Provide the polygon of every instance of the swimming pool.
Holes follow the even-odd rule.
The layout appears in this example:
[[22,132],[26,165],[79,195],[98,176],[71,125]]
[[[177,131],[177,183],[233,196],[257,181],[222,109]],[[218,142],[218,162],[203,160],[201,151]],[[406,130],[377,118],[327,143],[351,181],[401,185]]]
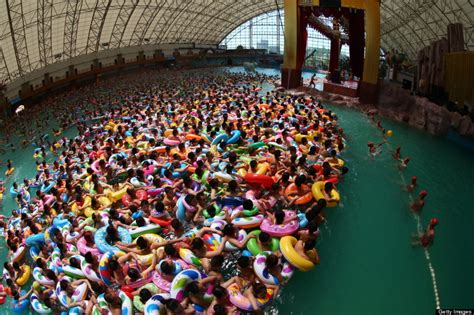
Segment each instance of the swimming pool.
[[[383,154],[372,162],[367,153],[367,141],[382,142],[381,133],[364,114],[352,109],[327,104],[340,118],[339,123],[347,135],[348,148],[345,157],[351,174],[341,186],[343,201],[339,207],[327,210],[328,222],[323,231],[318,245],[321,263],[314,272],[297,274],[285,289],[275,310],[283,314],[433,314],[436,305],[432,278],[423,249],[410,247],[411,235],[417,232],[417,222],[409,210],[409,195],[401,189],[403,180],[389,152],[389,146],[383,147]],[[471,200],[474,190],[474,152],[450,140],[433,136],[400,123],[382,119],[384,128],[393,130],[394,136],[388,140],[392,150],[400,143],[402,155],[413,158],[403,174],[405,180],[415,174],[418,178],[419,190],[426,189],[429,194],[420,219],[424,230],[430,218],[439,218],[434,247],[429,250],[442,308],[473,308],[474,276],[474,242],[472,228],[474,221],[474,207]],[[278,75],[278,69],[256,69],[267,74]],[[312,73],[304,73],[303,77],[310,77]]]
[[[343,196],[341,206],[327,210],[328,222],[323,228],[318,246],[322,264],[309,273],[297,273],[284,289],[281,297],[271,311],[281,314],[433,314],[435,306],[435,296],[432,279],[423,250],[410,245],[411,235],[416,232],[416,221],[408,210],[409,198],[407,193],[401,190],[402,180],[387,146],[383,147],[383,154],[373,161],[368,157],[366,145],[368,141],[378,142],[382,140],[380,133],[362,113],[343,107],[329,106],[340,118],[340,124],[347,136],[348,149],[344,157],[350,169],[350,175],[340,187]],[[471,231],[474,220],[474,210],[470,200],[474,185],[474,153],[446,139],[435,137],[398,123],[382,120],[383,126],[394,131],[394,137],[389,140],[392,147],[401,144],[403,156],[411,156],[412,160],[404,175],[405,179],[417,174],[419,187],[428,190],[427,202],[420,219],[424,227],[432,216],[440,219],[434,247],[430,249],[431,261],[435,271],[441,306],[445,308],[473,308],[474,276],[474,244]],[[16,171],[7,183],[7,191],[13,181],[21,181],[23,177],[34,175],[35,169],[32,157],[32,146],[0,156],[0,160],[13,159]],[[13,207],[13,201],[7,192],[4,202],[2,214],[8,213]],[[8,314],[9,308],[7,303],[0,310],[2,314]],[[263,70],[268,74],[280,74],[277,70]],[[6,252],[3,243],[0,253],[5,256]],[[64,133],[71,137],[74,131],[70,130]]]

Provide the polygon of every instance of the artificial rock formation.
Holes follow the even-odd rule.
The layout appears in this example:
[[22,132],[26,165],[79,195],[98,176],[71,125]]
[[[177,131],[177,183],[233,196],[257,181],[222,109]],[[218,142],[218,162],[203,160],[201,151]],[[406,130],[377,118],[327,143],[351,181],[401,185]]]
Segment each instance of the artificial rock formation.
[[402,89],[399,85],[387,83],[382,83],[380,87],[380,91],[378,104],[374,105],[368,104],[361,104],[357,98],[352,98],[329,93],[303,87],[297,89],[285,91],[291,95],[301,96],[303,93],[311,95],[324,101],[328,101],[334,104],[358,109],[365,112],[372,111],[380,115],[400,122],[404,122],[415,128],[422,130],[434,135],[446,135],[450,129],[456,130],[460,135],[472,138],[474,139],[474,124],[469,116],[463,116],[456,112],[449,112],[446,107],[440,106],[430,101],[426,97],[412,96],[408,90]]
[[415,128],[423,130],[435,135],[446,135],[451,128],[457,131],[464,136],[474,137],[474,131],[472,127],[472,121],[470,117],[466,116],[462,116],[456,112],[450,112],[446,107],[437,105],[426,98],[411,95],[409,91],[402,89],[400,86],[392,84],[382,84],[380,91],[379,102],[377,106],[380,114],[398,121],[404,121]]

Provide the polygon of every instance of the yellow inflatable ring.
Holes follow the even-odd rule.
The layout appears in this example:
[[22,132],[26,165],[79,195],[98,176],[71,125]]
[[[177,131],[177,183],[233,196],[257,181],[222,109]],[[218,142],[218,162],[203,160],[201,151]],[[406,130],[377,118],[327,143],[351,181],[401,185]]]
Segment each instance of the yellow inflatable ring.
[[294,138],[297,143],[300,143],[301,142],[303,138],[307,138],[309,141],[310,136],[311,137],[310,135],[296,134]]
[[109,198],[112,202],[116,202],[120,200],[125,195],[127,191],[127,187],[122,188],[122,189],[115,192],[109,192],[108,195],[108,200]]
[[262,175],[266,174],[268,170],[270,167],[269,163],[265,162],[266,163],[260,163],[257,168],[257,172],[255,173]]
[[311,261],[304,258],[297,253],[294,247],[297,242],[296,238],[292,236],[285,236],[280,239],[280,249],[283,255],[288,262],[295,267],[302,271],[308,271],[312,269],[315,265]]
[[31,269],[29,265],[23,265],[20,267],[23,272],[23,275],[16,280],[16,283],[21,286],[23,286],[29,279],[31,273]]
[[[158,243],[164,242],[164,240],[160,235],[151,233],[149,234],[145,234],[140,236],[147,240],[149,244]],[[153,257],[153,253],[149,253],[151,254],[141,255],[137,255],[138,261],[139,259],[140,264],[144,265],[148,265],[147,266],[152,264]],[[158,252],[165,250],[162,246],[161,248],[159,248]],[[135,243],[138,238],[133,241],[133,243]]]
[[104,196],[102,196],[98,198],[99,204],[100,202],[101,206],[105,207],[109,207],[112,203],[110,199]]
[[11,168],[6,171],[5,170],[5,175],[8,176],[12,174],[15,170],[15,167],[13,167]]
[[[317,201],[321,199],[326,199],[323,192],[325,184],[325,182],[321,181],[317,182],[312,185],[312,193],[315,200]],[[336,207],[340,201],[340,197],[339,192],[335,189],[334,188],[331,192],[331,198],[336,200],[326,202],[327,203],[327,207]]]
[[339,168],[343,167],[345,163],[344,160],[340,159],[338,159],[338,163],[330,162],[329,163],[331,167]]

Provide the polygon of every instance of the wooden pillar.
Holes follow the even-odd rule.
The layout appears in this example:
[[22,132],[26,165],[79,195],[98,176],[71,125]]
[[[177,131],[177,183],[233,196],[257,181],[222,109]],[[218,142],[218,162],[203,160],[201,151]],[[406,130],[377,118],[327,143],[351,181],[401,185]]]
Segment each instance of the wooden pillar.
[[463,27],[462,23],[453,23],[455,24],[450,24],[447,26],[447,30],[449,45],[449,52],[460,52],[465,50],[464,43]]
[[[329,68],[329,72],[332,74],[339,69],[340,46],[340,39],[338,38],[333,38],[335,39],[331,39],[330,56]],[[339,23],[338,19],[334,18],[333,21],[333,28],[335,31],[339,31]]]

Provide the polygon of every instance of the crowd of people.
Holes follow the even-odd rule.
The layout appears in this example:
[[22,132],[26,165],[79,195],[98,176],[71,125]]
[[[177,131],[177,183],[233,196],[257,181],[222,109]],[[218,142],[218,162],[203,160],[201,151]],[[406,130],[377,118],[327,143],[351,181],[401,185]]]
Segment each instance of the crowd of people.
[[[13,311],[21,311],[30,307],[37,313],[102,314],[232,314],[240,312],[261,312],[277,296],[281,286],[288,282],[295,270],[308,271],[320,262],[315,246],[320,226],[325,220],[325,209],[336,206],[340,199],[337,185],[349,171],[340,156],[345,147],[343,130],[337,126],[337,117],[312,97],[283,95],[277,91],[260,92],[260,82],[273,79],[264,75],[220,72],[209,73],[166,71],[162,73],[148,72],[118,78],[53,97],[38,105],[38,121],[32,124],[23,123],[12,129],[30,137],[37,168],[36,177],[13,183],[8,192],[18,205],[0,224],[4,229],[9,255],[4,264],[4,289],[0,297],[11,294]],[[74,126],[79,134],[73,138],[48,136],[46,127],[53,114],[60,127],[54,135]]]

